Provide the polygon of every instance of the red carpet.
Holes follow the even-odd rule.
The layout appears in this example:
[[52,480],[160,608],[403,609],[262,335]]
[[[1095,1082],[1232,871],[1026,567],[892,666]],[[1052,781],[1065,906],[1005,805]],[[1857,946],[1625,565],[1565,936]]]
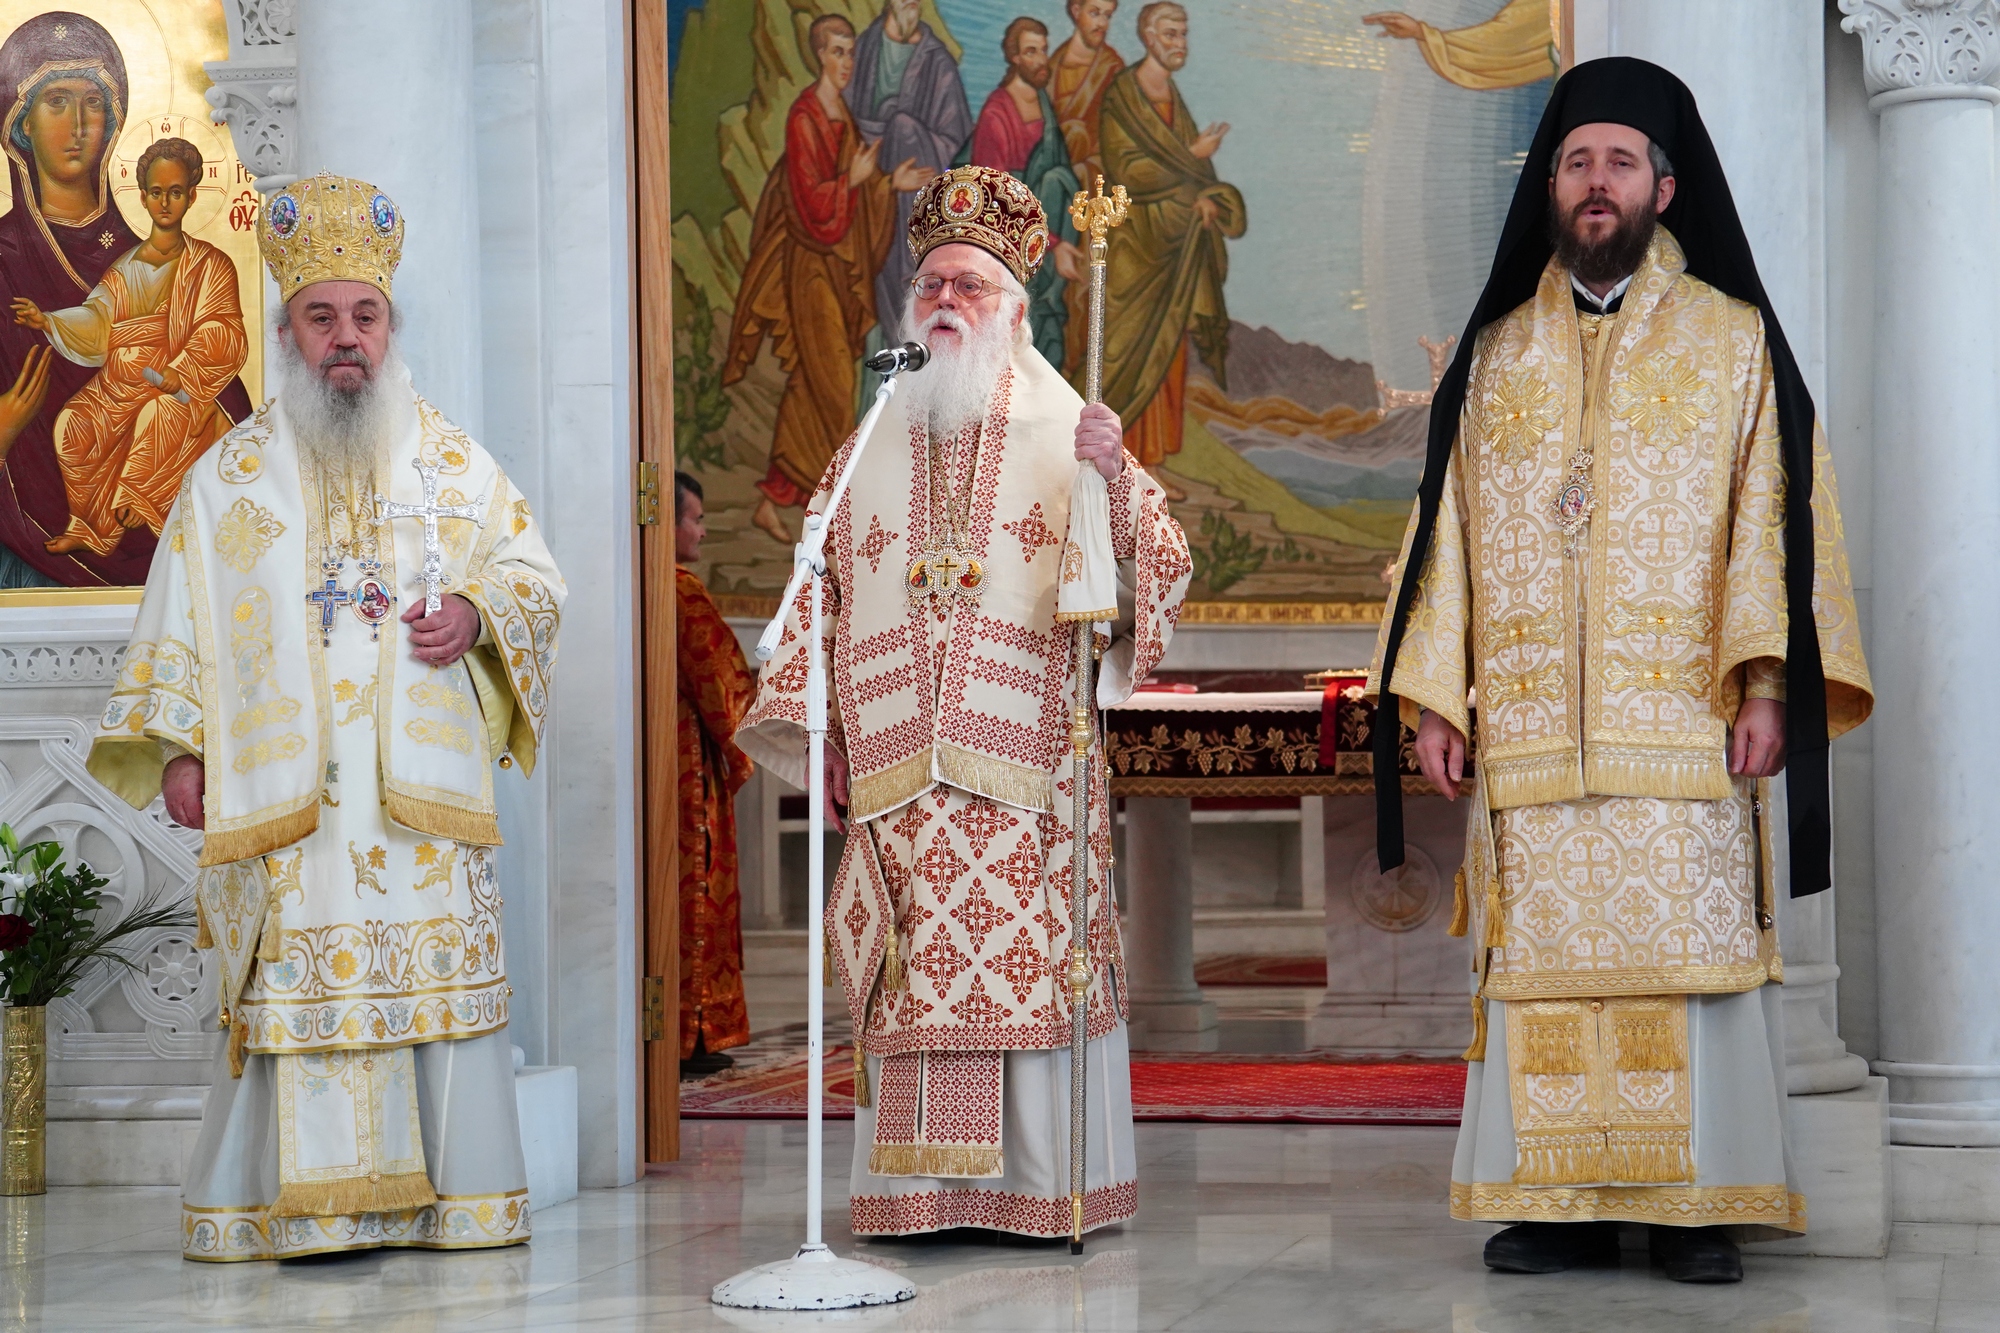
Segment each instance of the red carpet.
[[1196,981],[1203,986],[1252,986],[1323,987],[1327,985],[1327,961],[1325,955],[1291,956],[1241,954],[1225,954],[1198,960],[1194,969]]
[[[1142,1053],[1133,1056],[1132,1077],[1135,1119],[1146,1121],[1363,1124],[1456,1126],[1463,1094],[1464,1068],[1462,1062],[1338,1062],[1310,1055],[1247,1056],[1210,1054]],[[688,1118],[804,1119],[805,1112],[805,1062],[803,1054],[750,1071],[731,1071],[681,1086],[681,1113]],[[853,1118],[851,1053],[843,1048],[829,1053],[825,1115],[830,1119]]]

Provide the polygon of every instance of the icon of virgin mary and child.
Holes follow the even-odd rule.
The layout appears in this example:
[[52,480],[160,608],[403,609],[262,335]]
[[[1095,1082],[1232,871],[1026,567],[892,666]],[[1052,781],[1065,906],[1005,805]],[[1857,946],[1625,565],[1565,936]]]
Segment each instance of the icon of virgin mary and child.
[[21,24],[0,47],[0,99],[13,94],[0,134],[13,176],[12,208],[0,219],[0,295],[13,319],[0,319],[0,384],[13,384],[0,398],[0,540],[13,560],[0,570],[0,585],[143,583],[154,545],[189,465],[250,411],[239,375],[249,352],[234,264],[222,250],[182,231],[207,174],[200,149],[183,138],[161,138],[141,152],[134,174],[151,231],[143,241],[130,231],[110,195],[108,157],[124,122],[127,83],[122,54],[105,28],[81,14],[50,11]]

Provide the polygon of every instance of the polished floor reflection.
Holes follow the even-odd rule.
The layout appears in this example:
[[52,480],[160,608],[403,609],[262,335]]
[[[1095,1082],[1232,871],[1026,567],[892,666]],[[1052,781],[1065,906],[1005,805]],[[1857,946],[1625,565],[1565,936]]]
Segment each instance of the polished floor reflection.
[[201,1266],[180,1260],[175,1189],[62,1189],[40,1199],[0,1201],[0,1329],[360,1328],[372,1333],[458,1329],[792,1329],[1044,1331],[1199,1330],[1217,1333],[1347,1330],[1505,1333],[1758,1331],[1773,1333],[2000,1329],[2000,1228],[1902,1227],[1887,1261],[1798,1259],[1749,1253],[1741,1287],[1688,1289],[1662,1280],[1635,1252],[1622,1271],[1526,1278],[1489,1275],[1478,1260],[1486,1228],[1452,1222],[1443,1212],[1452,1130],[1323,1127],[1140,1125],[1141,1214],[1132,1225],[1092,1236],[1085,1259],[1071,1261],[1065,1246],[957,1236],[857,1244],[844,1227],[849,1125],[828,1125],[827,1238],[841,1251],[906,1271],[921,1293],[906,1306],[832,1316],[725,1313],[707,1304],[710,1285],[745,1266],[785,1255],[799,1241],[804,1137],[801,1123],[688,1122],[686,1162],[624,1190],[596,1191],[537,1216],[531,1247],[473,1254],[388,1253],[271,1265]]

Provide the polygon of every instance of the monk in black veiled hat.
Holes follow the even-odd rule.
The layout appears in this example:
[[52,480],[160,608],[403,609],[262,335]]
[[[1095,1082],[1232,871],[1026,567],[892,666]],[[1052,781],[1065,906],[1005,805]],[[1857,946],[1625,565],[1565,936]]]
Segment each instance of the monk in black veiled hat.
[[[1788,767],[1791,892],[1812,893],[1828,885],[1827,740],[1866,719],[1871,705],[1829,457],[1805,386],[1758,274],[1719,163],[1688,88],[1659,66],[1617,57],[1581,64],[1557,83],[1529,154],[1488,283],[1432,406],[1429,455],[1369,684],[1417,732],[1416,755],[1431,784],[1471,803],[1458,923],[1476,942],[1475,1032],[1451,1196],[1454,1217],[1512,1223],[1487,1243],[1489,1267],[1532,1274],[1618,1260],[1616,1222],[1650,1223],[1654,1255],[1677,1281],[1740,1279],[1737,1241],[1804,1232],[1806,1218],[1786,1161],[1771,823],[1778,815],[1767,781]],[[1385,869],[1403,860],[1397,727],[1378,727],[1379,840]]]

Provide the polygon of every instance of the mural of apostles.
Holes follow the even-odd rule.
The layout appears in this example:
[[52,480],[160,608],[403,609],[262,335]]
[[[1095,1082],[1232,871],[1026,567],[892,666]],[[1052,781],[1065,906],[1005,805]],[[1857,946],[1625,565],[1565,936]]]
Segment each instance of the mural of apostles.
[[11,175],[11,206],[0,218],[0,568],[0,586],[143,584],[156,540],[188,465],[251,409],[240,375],[250,351],[235,265],[222,249],[184,233],[183,224],[201,192],[215,189],[200,148],[182,137],[159,137],[140,152],[133,182],[149,225],[141,237],[114,203],[109,162],[130,115],[125,55],[104,25],[82,14],[51,10],[19,24],[0,47],[0,102],[8,106],[1,132]]
[[[1090,268],[1067,205],[1099,180],[1129,192],[1129,218],[1109,234],[1101,395],[1123,420],[1127,448],[1161,485],[1191,542],[1195,615],[1214,602],[1269,603],[1250,618],[1307,615],[1366,619],[1400,539],[1419,475],[1436,364],[1484,277],[1451,262],[1496,240],[1525,146],[1559,62],[1548,0],[1427,0],[1419,17],[1372,5],[1223,6],[1168,0],[671,0],[676,441],[680,466],[701,478],[709,496],[705,578],[727,614],[762,615],[784,583],[805,500],[873,397],[863,357],[899,340],[914,267],[903,236],[913,194],[938,172],[967,163],[1008,171],[1037,195],[1051,224],[1050,255],[1026,285],[1034,349],[1079,389],[1084,382]],[[1466,197],[1476,216],[1444,226],[1428,199]],[[1318,60],[1330,40],[1355,59]]]
[[[1138,26],[1146,57],[1130,69],[1106,40],[1117,0],[1068,0],[1073,32],[1052,52],[1048,26],[1030,15],[1012,19],[1000,40],[1007,71],[974,120],[955,56],[921,16],[923,0],[888,0],[862,31],[839,13],[820,14],[805,30],[815,80],[795,98],[785,119],[784,150],[759,196],[720,382],[738,384],[769,338],[786,375],[752,523],[780,543],[793,540],[783,510],[801,508],[856,416],[859,357],[896,337],[914,267],[901,238],[915,190],[937,172],[967,162],[1004,169],[1029,184],[1052,222],[1054,253],[1028,286],[1034,345],[1049,362],[1080,381],[1087,295],[1086,262],[1066,210],[1085,181],[1126,185],[1138,202],[1130,228],[1113,236],[1109,304],[1120,314],[1107,353],[1106,400],[1124,417],[1135,457],[1154,470],[1180,447],[1189,334],[1219,376],[1227,352],[1225,241],[1243,235],[1246,217],[1240,193],[1217,179],[1210,161],[1229,129],[1225,123],[1198,129],[1172,78],[1188,56],[1188,13],[1170,0],[1145,5]],[[1167,482],[1170,499],[1187,498]]]

